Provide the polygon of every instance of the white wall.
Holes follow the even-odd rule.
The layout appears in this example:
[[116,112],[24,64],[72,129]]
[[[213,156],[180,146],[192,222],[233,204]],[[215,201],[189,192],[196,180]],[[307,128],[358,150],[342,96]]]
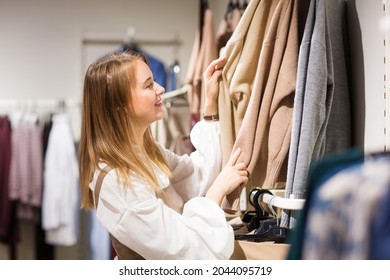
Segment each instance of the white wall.
[[62,98],[79,97],[81,93],[81,82],[83,73],[81,73],[81,39],[83,32],[110,33],[123,34],[124,39],[128,27],[133,25],[137,34],[164,33],[176,33],[183,43],[178,53],[178,58],[185,68],[189,57],[198,19],[198,1],[184,0],[166,0],[162,1],[144,0],[113,0],[107,1],[85,0],[81,1],[75,0],[62,1],[42,0],[29,1],[17,0],[0,1],[0,98]]
[[[65,1],[55,0],[2,0],[0,6],[0,98],[22,99],[27,98],[80,98],[83,73],[81,69],[82,58],[81,45],[81,38],[84,32],[123,34],[124,39],[129,26],[135,27],[136,34],[176,34],[182,43],[177,51],[177,57],[186,72],[196,29],[198,25],[199,0],[113,0],[108,1],[98,0],[69,0]],[[216,11],[216,22],[222,14],[227,2],[226,0],[210,0],[211,7]],[[165,58],[166,62],[171,62],[169,58]]]
[[355,133],[354,138],[358,147],[363,148],[367,153],[377,151],[381,151],[385,150],[386,142],[385,127],[390,118],[390,112],[387,112],[387,121],[385,115],[386,105],[385,86],[386,60],[389,61],[390,57],[386,59],[385,39],[385,33],[380,28],[380,21],[385,15],[383,0],[348,0],[348,14],[350,33],[352,76],[353,82],[352,101],[354,104],[354,111],[353,118],[355,125]]

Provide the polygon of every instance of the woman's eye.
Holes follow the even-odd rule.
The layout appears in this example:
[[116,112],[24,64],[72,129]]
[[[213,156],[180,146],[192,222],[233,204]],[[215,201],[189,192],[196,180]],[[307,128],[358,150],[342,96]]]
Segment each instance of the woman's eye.
[[152,89],[153,89],[154,83],[152,83],[148,85],[147,88]]

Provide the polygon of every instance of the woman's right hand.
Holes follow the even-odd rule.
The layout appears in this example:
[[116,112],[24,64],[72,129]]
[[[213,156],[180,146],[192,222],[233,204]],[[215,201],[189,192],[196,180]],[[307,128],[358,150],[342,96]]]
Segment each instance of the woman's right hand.
[[220,206],[223,198],[230,193],[238,187],[244,187],[248,180],[248,172],[246,167],[244,163],[237,163],[241,150],[239,147],[231,156],[225,167],[222,170],[206,194],[206,198],[207,197],[215,201]]
[[219,81],[222,74],[222,70],[224,65],[225,65],[226,59],[225,57],[220,57],[209,64],[206,70],[203,75],[203,80],[205,92],[204,97],[205,98],[203,115],[214,115],[218,114],[218,105],[219,85]]
[[217,101],[219,92],[219,87],[218,82],[222,74],[222,71],[224,66],[226,62],[226,58],[223,56],[212,61],[208,66],[203,74],[203,77],[205,85],[205,94],[206,104],[209,100],[210,102]]

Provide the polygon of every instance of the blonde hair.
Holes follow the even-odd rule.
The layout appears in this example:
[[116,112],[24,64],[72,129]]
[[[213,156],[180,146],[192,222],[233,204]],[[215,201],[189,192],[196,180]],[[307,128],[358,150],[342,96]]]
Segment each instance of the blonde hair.
[[132,174],[146,180],[158,196],[162,193],[152,167],[152,163],[156,164],[167,176],[172,177],[167,163],[153,138],[150,128],[147,129],[143,137],[144,146],[141,150],[145,152],[148,160],[140,154],[140,149],[136,147],[136,142],[132,104],[132,92],[136,86],[136,61],[141,60],[148,64],[146,57],[141,54],[133,52],[123,52],[115,51],[100,58],[90,65],[85,74],[82,107],[82,117],[81,134],[79,150],[79,172],[82,195],[81,207],[86,210],[92,209],[94,205],[91,191],[89,187],[94,171],[99,169],[99,163],[104,162],[116,170],[119,184],[126,186],[131,186],[130,175]]

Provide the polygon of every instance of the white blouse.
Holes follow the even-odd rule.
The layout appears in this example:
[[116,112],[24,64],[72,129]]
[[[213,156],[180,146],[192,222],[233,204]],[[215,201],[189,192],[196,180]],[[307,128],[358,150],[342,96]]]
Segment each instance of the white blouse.
[[[234,236],[232,227],[227,223],[224,213],[215,202],[207,198],[203,197],[221,169],[220,122],[208,122],[200,121],[192,129],[190,137],[196,151],[188,155],[179,156],[161,146],[159,146],[165,157],[172,172],[171,182],[160,169],[154,168],[161,187],[165,191],[169,189],[169,195],[180,199],[185,203],[181,214],[166,205],[163,200],[157,197],[152,187],[143,180],[135,177],[131,178],[133,188],[124,188],[118,184],[115,170],[111,170],[106,176],[101,188],[98,207],[96,213],[98,218],[106,229],[120,242],[147,259],[228,259],[234,251]],[[94,191],[99,171],[97,170],[89,187]]]
[[61,113],[52,117],[52,127],[50,131],[44,163],[44,186],[42,196],[42,226],[45,231],[45,242],[52,245],[67,246],[72,246],[77,243],[79,234],[79,220],[78,218],[80,210],[79,205],[79,181],[77,155],[72,134],[69,114]]

